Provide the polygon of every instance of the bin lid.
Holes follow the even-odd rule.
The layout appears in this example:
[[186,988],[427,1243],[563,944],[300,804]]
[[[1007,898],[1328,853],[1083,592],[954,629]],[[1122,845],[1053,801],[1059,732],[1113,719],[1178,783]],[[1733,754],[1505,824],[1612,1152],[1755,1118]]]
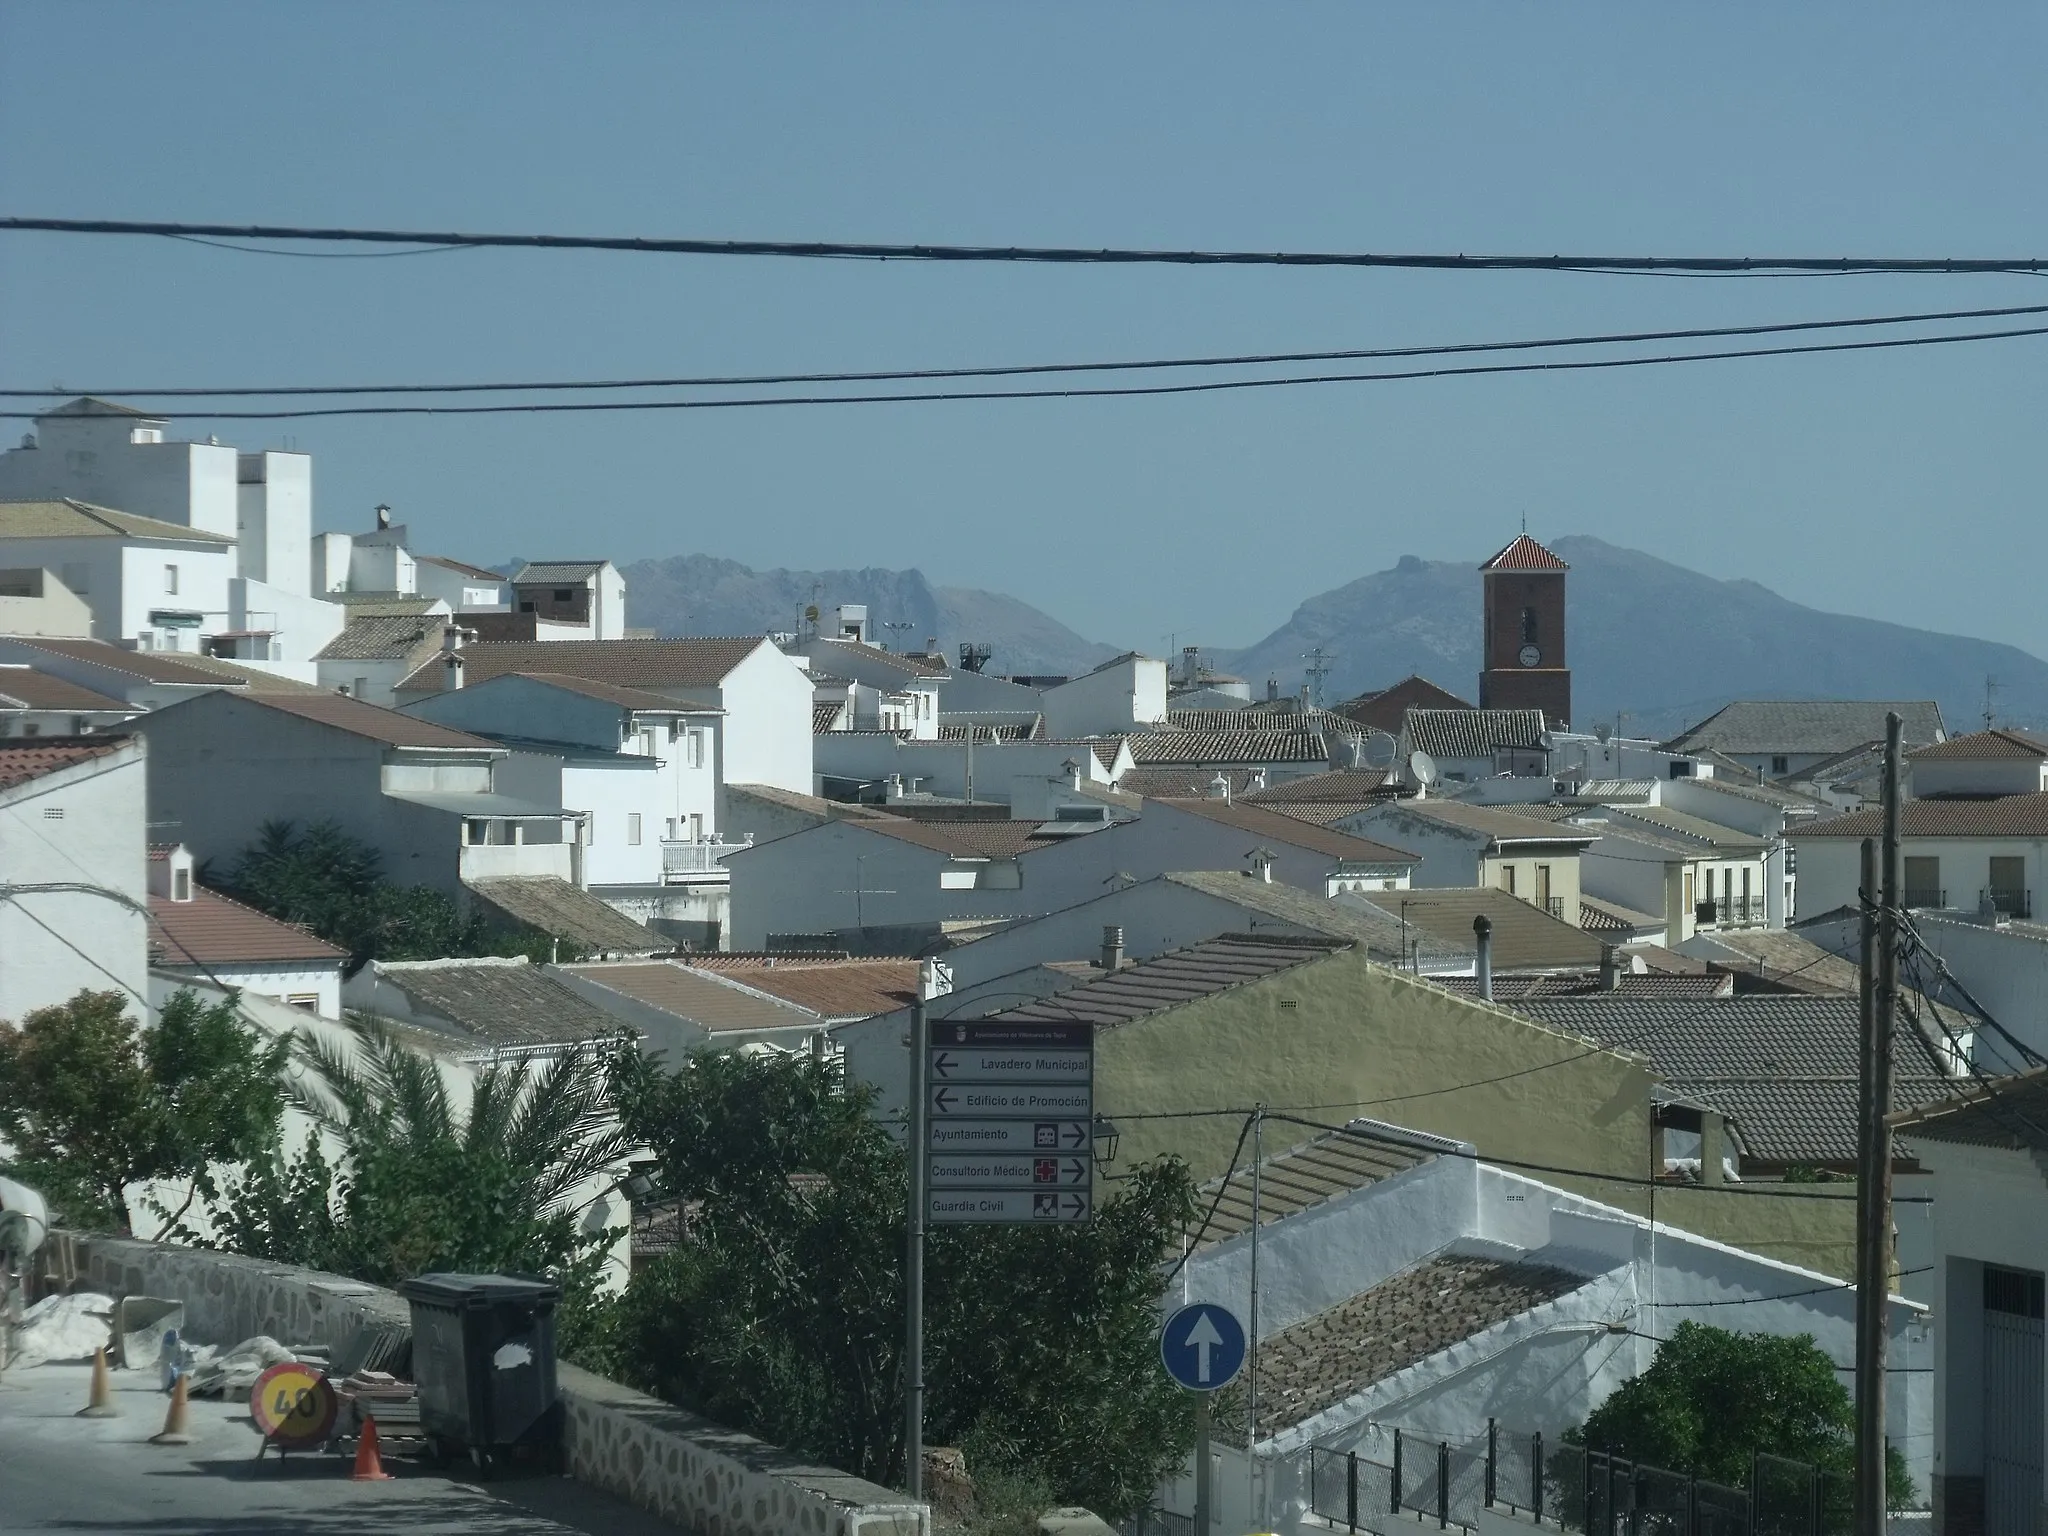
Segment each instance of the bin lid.
[[437,1273],[415,1277],[399,1283],[397,1292],[406,1299],[453,1306],[481,1306],[501,1302],[534,1304],[559,1301],[560,1287],[553,1282],[526,1277],[493,1274]]

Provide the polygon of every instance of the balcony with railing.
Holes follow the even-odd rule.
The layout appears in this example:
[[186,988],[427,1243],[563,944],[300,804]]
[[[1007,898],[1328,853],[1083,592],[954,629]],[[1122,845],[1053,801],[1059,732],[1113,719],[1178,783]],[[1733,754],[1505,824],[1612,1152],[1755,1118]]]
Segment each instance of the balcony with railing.
[[737,842],[690,839],[664,839],[661,844],[663,882],[668,883],[715,881],[729,878],[722,860],[730,855],[753,844],[750,834],[745,840]]
[[2021,888],[1995,887],[1979,892],[1979,910],[1988,903],[2000,916],[2025,920],[2031,919],[2031,891]]
[[1947,905],[1946,891],[1937,887],[1906,885],[1903,890],[1902,897],[1904,905],[1910,909],[1944,909]]
[[1563,920],[1565,915],[1565,903],[1564,898],[1555,896],[1546,897],[1543,904],[1549,915],[1555,919]]
[[1721,928],[1759,926],[1766,922],[1765,901],[1761,896],[1743,898],[1725,897],[1706,900],[1695,904],[1695,926],[1712,926]]

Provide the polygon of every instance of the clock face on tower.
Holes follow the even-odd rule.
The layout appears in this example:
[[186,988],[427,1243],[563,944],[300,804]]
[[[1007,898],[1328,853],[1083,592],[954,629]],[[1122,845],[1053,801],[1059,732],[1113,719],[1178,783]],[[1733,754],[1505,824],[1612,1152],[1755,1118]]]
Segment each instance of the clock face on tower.
[[1522,646],[1518,654],[1518,661],[1522,667],[1534,667],[1540,664],[1542,660],[1542,653],[1538,647],[1532,644]]

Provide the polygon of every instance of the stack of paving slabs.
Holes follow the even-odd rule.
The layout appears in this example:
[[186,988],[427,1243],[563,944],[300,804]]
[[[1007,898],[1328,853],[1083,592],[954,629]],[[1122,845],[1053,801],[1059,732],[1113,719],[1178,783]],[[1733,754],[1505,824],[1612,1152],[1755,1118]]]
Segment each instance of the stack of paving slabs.
[[347,1432],[360,1435],[363,1420],[374,1417],[381,1437],[411,1437],[420,1435],[420,1415],[416,1383],[400,1380],[387,1372],[364,1368],[335,1384],[348,1423]]

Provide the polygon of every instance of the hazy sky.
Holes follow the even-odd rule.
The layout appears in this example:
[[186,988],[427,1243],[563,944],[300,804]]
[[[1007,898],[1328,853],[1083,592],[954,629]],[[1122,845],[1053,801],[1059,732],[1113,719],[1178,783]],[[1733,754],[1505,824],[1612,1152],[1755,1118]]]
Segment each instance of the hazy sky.
[[[2011,5],[791,5],[348,3],[130,5],[0,0],[0,209],[33,215],[790,239],[1521,252],[2047,255],[2048,7]],[[2042,626],[2048,338],[1965,347],[1578,375],[1353,385],[1155,400],[956,404],[450,421],[181,424],[249,447],[284,440],[314,452],[318,522],[352,528],[388,500],[426,548],[464,557],[714,554],[761,566],[919,565],[934,581],[1011,590],[1096,638],[1157,649],[1169,631],[1219,647],[1256,640],[1307,596],[1411,554],[1479,559],[1514,533],[1591,533],[1820,605],[2048,649]],[[0,234],[0,381],[11,386],[373,382],[903,367],[1408,344],[2048,302],[2048,281],[2020,278],[1746,280],[1540,275],[922,265],[467,251],[388,259],[290,259],[154,241]],[[1672,622],[1711,635],[1708,612]]]

